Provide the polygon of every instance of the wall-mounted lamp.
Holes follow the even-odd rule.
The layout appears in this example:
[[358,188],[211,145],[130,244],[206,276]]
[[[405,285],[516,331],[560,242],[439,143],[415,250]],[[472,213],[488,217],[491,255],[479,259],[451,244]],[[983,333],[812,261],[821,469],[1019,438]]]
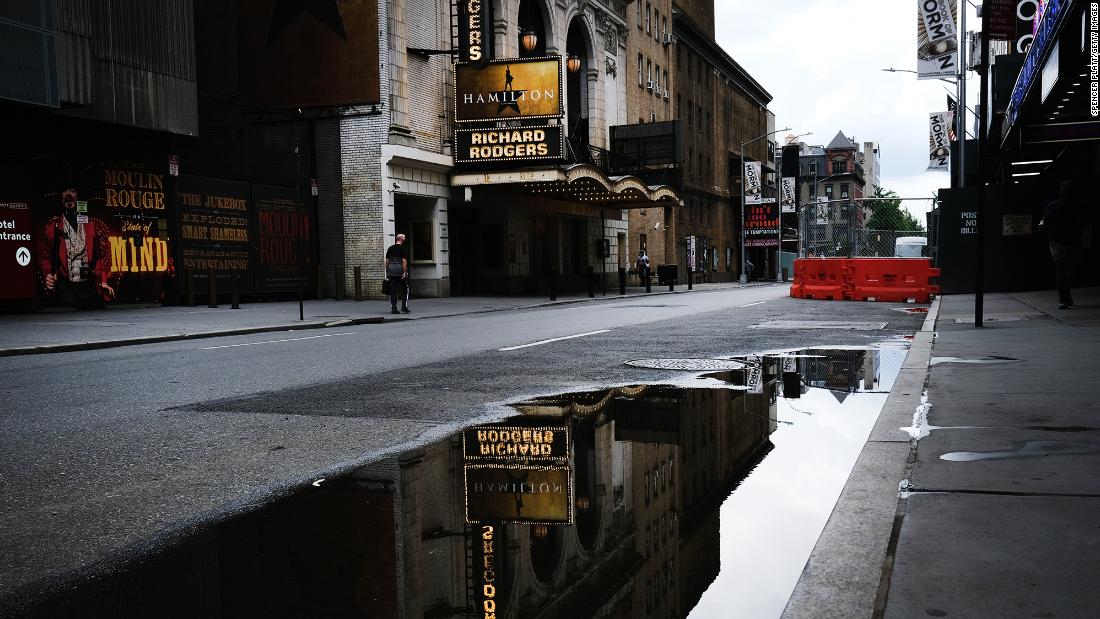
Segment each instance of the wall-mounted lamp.
[[581,61],[580,57],[570,54],[567,59],[566,64],[567,68],[570,73],[577,73],[581,68]]
[[520,41],[524,51],[529,53],[534,51],[538,44],[538,35],[532,29],[526,29],[522,31]]

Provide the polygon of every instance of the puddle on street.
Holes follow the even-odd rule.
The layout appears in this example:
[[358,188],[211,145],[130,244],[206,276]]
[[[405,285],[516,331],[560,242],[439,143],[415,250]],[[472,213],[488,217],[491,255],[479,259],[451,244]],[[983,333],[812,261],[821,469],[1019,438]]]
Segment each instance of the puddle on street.
[[266,508],[219,525],[152,559],[50,608],[51,613],[97,616],[106,608],[126,614],[406,617],[779,617],[884,402],[906,354],[903,346],[876,350],[805,350],[782,355],[740,358],[742,367],[686,379],[674,385],[636,385],[536,399],[516,405],[520,414],[502,422],[474,427],[341,478],[319,481]]

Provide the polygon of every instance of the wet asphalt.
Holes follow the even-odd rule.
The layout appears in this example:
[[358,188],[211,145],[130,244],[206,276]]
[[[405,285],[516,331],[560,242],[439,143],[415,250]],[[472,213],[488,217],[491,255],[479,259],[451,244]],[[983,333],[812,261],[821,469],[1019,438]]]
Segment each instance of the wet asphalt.
[[[0,490],[5,498],[0,523],[0,594],[7,609],[17,609],[44,594],[108,571],[219,520],[265,504],[312,480],[352,469],[418,442],[444,435],[464,423],[506,415],[506,403],[537,395],[675,378],[678,373],[629,367],[623,361],[654,357],[715,357],[811,346],[863,345],[913,334],[924,318],[895,311],[901,304],[806,301],[788,298],[786,286],[758,286],[382,324],[250,335],[0,359],[6,412],[0,420]],[[885,322],[885,328],[863,331],[840,329],[758,328],[763,322],[788,321]],[[503,352],[499,348],[606,329],[603,333]]]

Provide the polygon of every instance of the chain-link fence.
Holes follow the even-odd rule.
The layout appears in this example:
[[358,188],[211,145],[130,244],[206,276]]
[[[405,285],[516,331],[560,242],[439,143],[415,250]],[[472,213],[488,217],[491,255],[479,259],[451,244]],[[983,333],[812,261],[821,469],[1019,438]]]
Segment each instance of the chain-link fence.
[[823,200],[806,205],[801,209],[800,224],[800,255],[804,257],[929,257],[926,226],[900,206],[900,201],[887,198],[871,200]]

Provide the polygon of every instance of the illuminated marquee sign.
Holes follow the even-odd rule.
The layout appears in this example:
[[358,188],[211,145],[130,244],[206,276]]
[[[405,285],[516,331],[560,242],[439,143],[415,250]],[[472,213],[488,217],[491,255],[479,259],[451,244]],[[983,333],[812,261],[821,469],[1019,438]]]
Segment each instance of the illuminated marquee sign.
[[564,159],[564,143],[562,126],[519,127],[500,129],[493,128],[456,130],[455,136],[456,152],[455,156],[457,164],[464,164],[513,161],[546,161]]
[[493,60],[480,67],[473,63],[459,63],[455,65],[455,118],[458,123],[518,119],[561,118],[564,113],[562,97],[562,59],[558,57],[540,57],[534,58]]
[[459,56],[461,61],[470,63],[477,67],[485,66],[488,56],[486,47],[490,36],[486,27],[488,23],[488,0],[459,0]]

